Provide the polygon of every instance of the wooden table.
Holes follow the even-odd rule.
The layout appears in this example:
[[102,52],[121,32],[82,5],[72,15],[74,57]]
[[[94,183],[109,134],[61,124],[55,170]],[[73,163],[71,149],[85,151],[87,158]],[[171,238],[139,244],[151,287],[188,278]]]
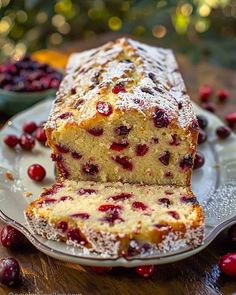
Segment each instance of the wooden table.
[[[231,279],[220,274],[217,264],[220,256],[231,251],[236,251],[236,244],[231,243],[228,239],[225,231],[219,237],[200,253],[192,257],[176,263],[158,266],[155,275],[149,279],[144,279],[139,277],[135,274],[134,269],[124,269],[120,268],[114,269],[107,275],[96,275],[88,267],[84,267],[70,263],[65,263],[51,258],[41,253],[34,248],[16,251],[10,251],[0,246],[0,257],[9,256],[13,256],[20,262],[24,276],[22,284],[16,289],[9,289],[4,287],[0,287],[0,295],[21,293],[26,294],[67,294],[72,293],[86,295],[119,295],[162,294],[179,295],[196,294],[203,295],[207,294],[211,295],[216,294],[235,294],[236,290],[236,280]],[[227,88],[231,93],[230,101],[226,105],[217,105],[217,114],[222,117],[228,112],[236,109],[236,75],[233,71],[213,67],[206,64],[201,64],[194,67],[184,56],[178,56],[179,63],[189,92],[193,100],[197,100],[198,86],[204,83],[214,86],[215,91],[221,87]]]

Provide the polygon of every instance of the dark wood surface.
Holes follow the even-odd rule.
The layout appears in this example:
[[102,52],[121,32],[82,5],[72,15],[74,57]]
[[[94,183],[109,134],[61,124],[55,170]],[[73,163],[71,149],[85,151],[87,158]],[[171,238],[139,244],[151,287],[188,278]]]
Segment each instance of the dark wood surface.
[[[89,294],[116,295],[163,294],[178,295],[197,294],[201,295],[224,294],[236,294],[236,280],[231,279],[221,274],[217,265],[220,256],[231,251],[236,251],[236,244],[230,242],[225,231],[202,252],[190,258],[171,264],[158,266],[155,275],[148,279],[144,279],[136,275],[134,269],[115,268],[109,274],[103,275],[97,275],[92,272],[90,268],[70,263],[65,263],[51,258],[39,252],[33,247],[11,251],[0,246],[0,257],[11,256],[15,257],[20,263],[22,268],[23,278],[22,284],[13,290],[5,287],[0,287],[0,295],[11,294],[68,294],[70,293],[88,295]],[[222,105],[217,104],[217,113],[221,118],[229,111],[236,111],[236,74],[229,70],[213,67],[206,64],[201,64],[194,67],[184,56],[178,56],[180,67],[190,94],[193,100],[197,100],[198,86],[204,83],[214,86],[215,91],[221,87],[227,88],[231,93],[229,103]]]

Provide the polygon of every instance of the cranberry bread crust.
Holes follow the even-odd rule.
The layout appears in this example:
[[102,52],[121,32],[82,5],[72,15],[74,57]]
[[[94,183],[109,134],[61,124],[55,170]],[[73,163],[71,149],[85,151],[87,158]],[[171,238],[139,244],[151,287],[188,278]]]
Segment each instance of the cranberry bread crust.
[[120,182],[153,184],[190,185],[193,161],[196,148],[198,133],[198,125],[189,96],[186,93],[185,87],[173,54],[171,50],[153,47],[128,39],[123,38],[110,42],[99,48],[72,55],[69,61],[65,78],[62,82],[45,128],[48,145],[53,149],[52,158],[57,164],[60,176],[64,179],[97,181],[104,182]]
[[181,187],[112,183],[78,182],[66,180],[62,183],[54,184],[51,188],[44,191],[39,199],[30,204],[26,211],[26,217],[32,229],[38,234],[48,239],[65,241],[69,244],[80,247],[84,254],[95,253],[105,256],[131,256],[139,254],[146,254],[165,253],[177,250],[187,246],[195,247],[202,244],[204,228],[204,219],[202,209],[190,189]]

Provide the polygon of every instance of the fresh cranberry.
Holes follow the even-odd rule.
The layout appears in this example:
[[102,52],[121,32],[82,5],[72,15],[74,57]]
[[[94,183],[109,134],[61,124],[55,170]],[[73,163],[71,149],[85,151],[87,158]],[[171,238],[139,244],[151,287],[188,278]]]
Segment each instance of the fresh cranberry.
[[13,135],[6,135],[3,139],[4,143],[9,147],[13,148],[16,147],[17,143],[18,145],[19,140],[17,136]]
[[74,218],[79,218],[85,220],[89,219],[90,215],[87,213],[77,213],[70,215],[70,216]]
[[62,161],[62,156],[54,153],[52,153],[51,156],[52,161],[58,162]]
[[136,155],[139,156],[143,156],[148,152],[149,148],[146,144],[140,144],[136,145]]
[[227,126],[221,126],[217,128],[216,131],[217,136],[222,139],[225,139],[230,136],[231,132],[231,129]]
[[95,193],[98,192],[94,189],[85,188],[81,188],[76,192],[80,195],[82,195]]
[[100,205],[98,209],[99,211],[104,212],[111,211],[120,210],[123,208],[119,205],[109,204],[102,204],[104,205]]
[[225,119],[228,124],[230,127],[234,127],[236,124],[236,112],[232,112],[234,113],[230,113],[225,116]]
[[117,135],[121,136],[129,134],[130,130],[132,129],[124,125],[122,125],[118,127],[114,130]]
[[8,257],[0,259],[0,283],[1,283],[9,287],[16,286],[20,281],[20,273],[21,273],[19,264],[16,259],[15,259],[11,257]]
[[116,156],[111,158],[117,163],[122,166],[123,169],[127,170],[132,171],[133,167],[133,164],[132,164],[130,159],[128,157],[124,156]]
[[66,113],[62,113],[61,116],[60,114],[58,118],[62,119],[66,119],[72,116],[73,114],[70,112],[64,112]]
[[181,160],[179,164],[181,168],[185,170],[185,169],[192,168],[193,166],[193,159],[191,155],[185,155],[182,160]]
[[74,199],[70,196],[61,196],[60,199],[60,201],[72,200]]
[[71,94],[74,95],[77,93],[76,88],[71,88]]
[[52,79],[49,84],[49,88],[59,89],[58,88],[60,84],[60,80],[59,82],[57,79]]
[[143,266],[137,266],[136,269],[135,268],[137,274],[145,278],[147,278],[153,275],[155,271],[155,266],[153,265],[145,265]]
[[123,201],[132,197],[134,195],[131,193],[122,193],[112,196],[108,197],[108,198],[113,200],[116,201]]
[[160,161],[163,165],[168,166],[169,165],[170,155],[169,151],[165,151],[159,158]]
[[214,103],[212,102],[205,102],[207,103],[203,103],[202,106],[204,109],[212,113],[215,113],[216,109],[216,107]]
[[110,147],[111,150],[117,151],[121,151],[125,149],[129,146],[129,143],[128,142],[116,143],[118,142],[113,142]]
[[98,100],[96,108],[98,113],[99,113],[104,116],[108,116],[112,114],[113,110],[112,106],[109,102],[105,102],[99,101]]
[[207,136],[206,132],[200,129],[199,128],[198,140],[198,144],[202,144],[202,143],[206,142],[207,138]]
[[66,232],[68,228],[68,223],[64,221],[62,221],[57,224],[57,228],[61,230],[62,232]]
[[29,121],[31,122],[27,122],[23,124],[22,130],[26,133],[31,134],[37,129],[37,124],[33,121]]
[[207,85],[202,85],[199,89],[199,98],[201,102],[207,102],[212,94],[213,90],[211,86]]
[[57,202],[57,200],[55,198],[45,197],[39,201],[38,202],[39,205],[47,205],[45,204],[49,205]]
[[1,236],[1,243],[4,247],[11,248],[16,248],[20,249],[21,246],[25,245],[27,240],[26,239],[24,235],[13,227],[9,225],[6,225],[2,228],[0,238]]
[[80,230],[75,228],[76,229],[70,229],[67,233],[67,237],[69,240],[74,241],[80,244],[85,244],[87,243],[86,239],[82,236]]
[[227,275],[231,277],[236,277],[236,253],[228,253],[220,258],[219,263],[219,267],[222,272]]
[[114,94],[118,94],[120,92],[126,92],[124,85],[122,83],[118,83],[120,84],[116,84],[112,89],[112,91]]
[[45,144],[47,140],[46,134],[44,129],[41,127],[37,128],[37,129],[35,133],[35,137],[37,141],[43,144]]
[[196,152],[193,166],[193,169],[197,169],[201,168],[204,164],[205,163],[205,159],[204,155],[200,152]]
[[27,134],[24,134],[20,137],[19,142],[19,143],[22,149],[27,150],[28,150],[28,151],[33,149],[35,145],[35,141],[33,137],[32,136]]
[[156,109],[156,110],[153,114],[153,120],[155,127],[160,128],[167,127],[169,125],[170,121],[170,120],[168,116],[164,110],[160,109]]
[[168,211],[167,213],[172,217],[177,220],[181,218],[180,217],[179,214],[175,211]]
[[181,202],[187,204],[198,204],[198,202],[196,198],[197,197],[186,196],[182,196],[180,199]]
[[45,178],[46,174],[46,172],[42,165],[36,164],[34,164],[32,165],[28,168],[28,175],[32,180],[40,182],[41,181]]
[[86,174],[92,175],[92,176],[96,175],[99,171],[99,167],[95,164],[89,163],[87,163],[82,166],[82,171]]
[[206,117],[202,115],[197,115],[197,119],[199,126],[202,130],[206,129],[206,128],[208,125],[208,121]]
[[68,153],[69,152],[69,148],[65,146],[60,145],[56,145],[57,150],[62,153]]
[[167,198],[161,198],[157,200],[159,201],[158,202],[161,204],[162,204],[167,207],[171,204],[169,199]]
[[112,267],[91,267],[91,268],[95,273],[100,274],[104,274],[112,270]]
[[136,201],[132,203],[132,208],[144,211],[149,207],[142,202]]
[[76,152],[72,152],[71,154],[74,159],[81,159],[82,157],[82,155],[80,153]]
[[87,132],[92,135],[95,136],[101,136],[103,133],[103,128],[101,128],[97,127],[96,129],[96,127],[94,128],[87,129]]
[[217,96],[220,102],[225,102],[229,97],[229,91],[225,89],[219,89],[217,92]]

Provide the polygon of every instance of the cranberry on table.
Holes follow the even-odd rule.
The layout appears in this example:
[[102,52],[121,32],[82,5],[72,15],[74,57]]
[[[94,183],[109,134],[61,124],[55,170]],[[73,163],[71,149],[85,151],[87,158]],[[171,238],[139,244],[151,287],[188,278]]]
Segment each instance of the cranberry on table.
[[196,152],[194,162],[193,169],[197,169],[201,168],[204,164],[205,163],[205,159],[204,155],[200,152]]
[[11,257],[8,257],[0,259],[0,283],[1,283],[8,286],[8,287],[15,286],[20,282],[20,273],[21,273],[19,264],[16,259],[15,259]]
[[37,124],[33,121],[29,121],[31,122],[27,122],[23,124],[22,129],[25,133],[32,134],[37,128]]
[[141,276],[147,278],[153,275],[155,271],[155,266],[153,265],[146,265],[142,266],[137,266],[136,269],[136,273]]
[[225,119],[229,126],[232,127],[236,126],[236,112],[232,112],[234,113],[230,113],[225,116]]
[[18,144],[19,140],[17,136],[13,135],[9,134],[11,135],[6,135],[3,139],[4,143],[9,147],[13,148]]
[[229,97],[229,91],[225,89],[219,89],[217,92],[217,96],[220,102],[225,102]]
[[44,127],[41,127],[37,128],[37,129],[35,133],[35,137],[37,141],[43,144],[45,144],[47,140],[46,134],[44,129],[42,128]]
[[236,278],[236,253],[228,253],[220,258],[219,263],[219,267],[222,272],[227,275],[232,277]]
[[217,128],[216,131],[217,136],[222,139],[225,139],[229,137],[231,133],[231,129],[227,126],[221,126]]
[[95,273],[99,274],[103,274],[107,273],[112,270],[112,267],[91,267],[91,268]]
[[20,137],[19,142],[19,143],[22,149],[27,150],[31,150],[33,149],[35,145],[35,141],[33,137],[31,135],[27,134],[24,134]]
[[212,113],[215,113],[216,109],[216,107],[214,103],[212,102],[206,102],[202,104],[202,107],[206,110]]
[[198,144],[202,144],[202,143],[206,142],[207,138],[207,136],[206,132],[200,129],[199,131],[198,138]]
[[207,118],[203,115],[197,115],[197,119],[199,126],[202,130],[206,129],[207,125],[208,127],[208,122]]
[[207,102],[212,94],[213,90],[211,86],[207,85],[202,85],[199,89],[199,98],[201,102]]
[[19,248],[23,245],[26,245],[27,240],[23,234],[16,229],[10,225],[6,225],[2,228],[0,236],[1,242],[1,243],[4,247],[11,248]]
[[44,179],[46,175],[46,171],[45,171],[44,167],[39,164],[35,164],[31,165],[28,169],[28,175],[32,180],[37,181],[38,181],[38,182],[43,180]]

